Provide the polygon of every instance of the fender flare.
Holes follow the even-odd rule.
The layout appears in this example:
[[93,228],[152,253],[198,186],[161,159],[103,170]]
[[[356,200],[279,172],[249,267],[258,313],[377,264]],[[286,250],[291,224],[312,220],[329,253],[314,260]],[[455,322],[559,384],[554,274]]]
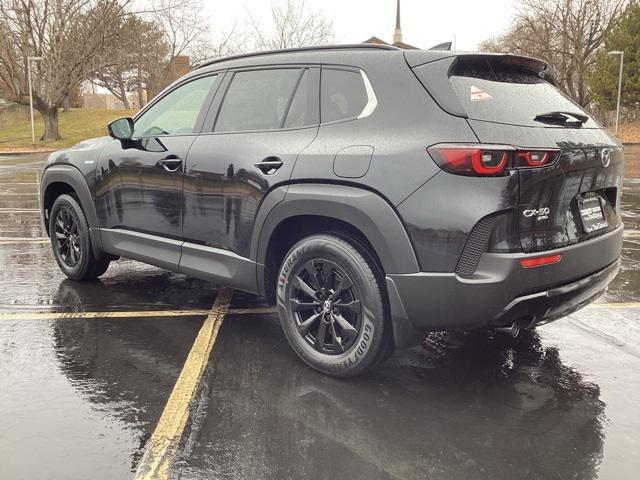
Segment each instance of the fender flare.
[[[363,233],[374,249],[386,274],[418,272],[419,266],[413,247],[403,223],[393,207],[381,196],[369,190],[352,186],[337,184],[302,183],[279,187],[273,190],[265,199],[256,219],[250,254],[260,266],[265,264],[268,245],[272,234],[280,223],[291,217],[314,215],[328,217],[348,223]],[[264,282],[259,278],[259,286]]]
[[302,215],[316,215],[337,219],[352,225],[365,235],[381,262],[385,273],[389,298],[394,342],[397,348],[404,348],[417,343],[422,337],[421,333],[415,330],[408,318],[393,282],[389,283],[388,274],[399,273],[419,272],[420,268],[407,232],[399,216],[393,208],[382,196],[362,188],[338,184],[323,184],[303,183],[279,187],[270,192],[263,202],[256,218],[251,245],[251,258],[256,260],[257,287],[260,295],[265,295],[265,263],[269,241],[276,228],[284,221],[292,217]]
[[91,239],[95,255],[102,251],[102,244],[99,232],[99,226],[93,196],[82,173],[76,167],[69,165],[52,165],[44,170],[42,175],[40,195],[41,201],[40,207],[42,219],[46,229],[46,219],[44,209],[45,192],[52,183],[65,183],[71,186],[78,196],[82,208],[89,225]]

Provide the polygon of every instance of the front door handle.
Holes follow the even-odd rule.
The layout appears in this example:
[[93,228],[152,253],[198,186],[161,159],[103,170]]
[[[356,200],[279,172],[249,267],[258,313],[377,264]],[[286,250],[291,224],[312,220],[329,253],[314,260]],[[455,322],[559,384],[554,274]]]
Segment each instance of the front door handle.
[[182,160],[179,156],[175,155],[170,155],[158,161],[156,165],[161,166],[167,171],[170,172],[174,172],[178,170],[182,164]]
[[264,174],[268,175],[272,174],[281,167],[282,167],[283,163],[280,158],[271,156],[272,157],[267,157],[260,162],[254,164],[254,166],[261,170]]

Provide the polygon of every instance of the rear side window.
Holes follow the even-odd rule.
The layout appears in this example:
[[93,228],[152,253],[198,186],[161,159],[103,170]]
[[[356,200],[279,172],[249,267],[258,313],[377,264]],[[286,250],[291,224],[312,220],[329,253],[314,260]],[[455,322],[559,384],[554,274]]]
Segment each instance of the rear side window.
[[[506,61],[500,57],[492,59],[481,57],[476,59],[468,58],[456,61],[448,73],[448,83],[469,118],[479,120],[523,126],[545,127],[545,124],[534,120],[538,115],[561,111],[577,113],[587,115],[580,107],[537,73],[516,60]],[[427,70],[434,67],[431,63],[415,68],[417,76],[437,101],[441,99],[446,103],[446,92],[440,91],[445,83],[436,88]],[[585,126],[597,127],[596,123],[589,119]]]
[[368,101],[368,97],[363,77],[360,72],[327,68],[323,68],[321,80],[321,121],[324,123],[331,122],[358,117],[363,111]]
[[[297,128],[312,125],[316,125],[318,122],[317,114],[318,110],[317,105],[318,98],[317,91],[312,96],[312,84],[309,70],[305,69],[300,80],[293,98],[284,124],[284,128]],[[312,102],[316,103],[315,108]]]
[[235,74],[227,91],[221,107],[215,127],[215,132],[223,132],[255,130],[268,130],[282,128],[283,121],[290,105],[290,101],[302,72],[300,69],[273,69],[239,72]]

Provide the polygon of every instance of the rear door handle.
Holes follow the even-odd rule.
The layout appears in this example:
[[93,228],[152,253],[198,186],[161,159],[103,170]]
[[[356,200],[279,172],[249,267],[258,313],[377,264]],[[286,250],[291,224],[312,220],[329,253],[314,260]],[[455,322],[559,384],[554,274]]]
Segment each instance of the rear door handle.
[[173,172],[177,171],[182,163],[182,159],[176,155],[170,155],[158,161],[156,165],[161,166],[168,172]]
[[261,170],[264,174],[268,175],[272,174],[281,167],[282,167],[283,163],[280,158],[271,156],[272,157],[267,157],[260,162],[254,164],[254,166]]

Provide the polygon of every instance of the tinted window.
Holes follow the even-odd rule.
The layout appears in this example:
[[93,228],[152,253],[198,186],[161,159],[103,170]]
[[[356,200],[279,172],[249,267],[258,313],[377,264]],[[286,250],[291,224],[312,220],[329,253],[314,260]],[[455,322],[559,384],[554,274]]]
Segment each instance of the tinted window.
[[217,80],[218,76],[214,75],[194,80],[173,90],[148,109],[140,118],[136,119],[134,130],[135,137],[192,133],[199,114],[205,100],[211,88]]
[[[317,124],[318,123],[317,114],[317,93],[311,96],[311,83],[309,70],[306,69],[301,79],[288,112],[284,127],[287,128],[294,128]],[[314,101],[315,96],[316,107],[309,103]]]
[[216,132],[252,130],[267,130],[281,128],[288,105],[300,73],[300,69],[274,69],[240,72],[235,74],[225,96],[215,127]]
[[362,112],[368,100],[364,81],[361,74],[357,72],[342,70],[322,68],[321,91],[321,118],[323,123],[356,117]]
[[[449,75],[449,83],[459,101],[469,118],[517,125],[545,127],[545,124],[533,120],[537,115],[557,111],[565,111],[586,114],[581,108],[536,72],[517,64],[512,64],[499,60],[474,59],[457,62]],[[425,79],[431,64],[415,68],[416,73],[436,99],[443,93],[434,87],[430,88]],[[585,126],[596,126],[595,122],[590,120]]]

